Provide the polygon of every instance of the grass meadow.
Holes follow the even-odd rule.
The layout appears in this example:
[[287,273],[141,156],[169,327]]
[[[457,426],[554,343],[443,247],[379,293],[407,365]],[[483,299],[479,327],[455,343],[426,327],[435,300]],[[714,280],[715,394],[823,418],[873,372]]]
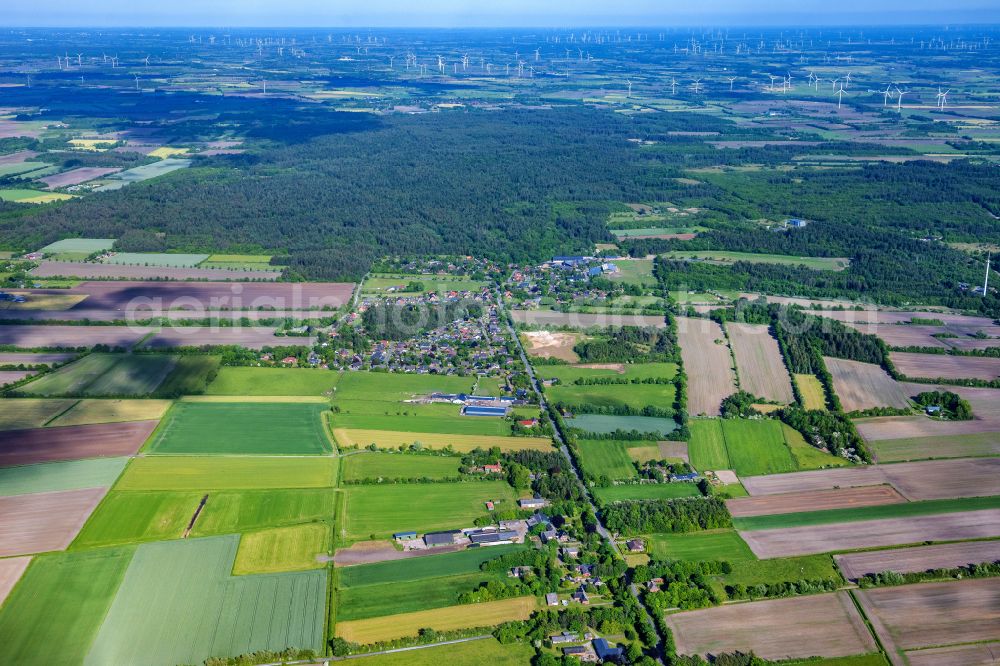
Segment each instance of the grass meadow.
[[691,561],[708,560],[724,560],[732,562],[756,559],[749,547],[734,529],[725,529],[678,534],[654,534],[649,537],[647,551],[653,557],[664,559],[675,559]]
[[487,514],[486,500],[501,502],[497,509],[513,508],[515,500],[512,488],[503,481],[417,484],[401,484],[370,486],[349,486],[344,489],[346,497],[342,529],[347,540],[360,540],[374,534],[376,538],[389,536],[395,532],[410,530],[421,532],[469,526],[477,518]]
[[611,440],[579,440],[578,445],[581,461],[584,471],[596,478],[604,476],[612,480],[626,480],[638,478],[638,473],[628,453],[626,442]]
[[0,608],[0,643],[3,647],[3,661],[13,664],[82,664],[114,598],[134,552],[134,548],[118,548],[95,551],[62,553],[38,556],[30,564],[19,583]]
[[210,492],[207,502],[192,530],[192,536],[202,536],[235,533],[301,523],[331,520],[335,511],[335,491],[331,488],[311,488],[307,489],[288,489]]
[[330,527],[324,523],[311,523],[244,533],[241,538],[233,569],[234,575],[299,571],[325,568],[326,564],[317,560],[317,555],[327,553],[330,548]]
[[603,502],[611,502],[629,500],[664,499],[672,499],[682,497],[695,497],[701,494],[694,483],[678,482],[676,483],[644,484],[629,484],[598,488],[593,489],[595,496]]
[[545,388],[546,397],[553,403],[573,406],[582,412],[604,408],[628,408],[632,410],[641,410],[649,405],[667,410],[672,409],[675,398],[675,386],[671,384],[629,384],[585,385],[563,384]]
[[289,646],[322,650],[327,571],[315,571],[243,576],[230,576],[240,537],[230,536],[146,544],[137,549],[91,649],[87,664],[112,664],[149,663],[149,655],[155,655],[157,664],[199,663],[212,656],[233,656],[260,650],[282,650]]
[[399,454],[372,452],[363,452],[344,457],[342,468],[342,480],[347,481],[361,481],[367,479],[412,479],[423,478],[438,479],[455,478],[459,476],[460,458],[451,456]]
[[677,365],[673,363],[640,363],[638,364],[607,364],[607,367],[587,367],[579,365],[542,365],[536,368],[536,375],[542,379],[559,379],[563,385],[571,384],[579,379],[611,378],[626,379],[672,378],[676,375]]
[[336,411],[332,419],[335,427],[341,428],[367,430],[382,430],[419,433],[507,436],[511,431],[510,424],[502,418],[471,418],[460,415],[460,406],[449,404],[409,404],[373,401],[343,400],[338,399],[335,404]]
[[331,395],[340,380],[340,373],[320,369],[290,368],[222,367],[219,371],[215,379],[206,390],[207,395],[298,396]]
[[639,416],[624,416],[593,414],[581,414],[565,420],[567,426],[587,432],[602,434],[612,433],[618,430],[627,431],[635,430],[641,432],[650,432],[657,433],[666,437],[678,426],[673,419]]
[[100,503],[70,547],[78,549],[180,538],[197,508],[204,493],[196,492],[128,492],[112,491]]
[[805,442],[801,434],[776,420],[697,419],[690,422],[691,437],[689,451],[692,466],[701,471],[710,470],[731,469],[741,476],[763,475],[849,464],[846,460],[823,452]]
[[796,374],[792,377],[802,397],[803,407],[808,410],[826,410],[826,396],[822,385],[817,377],[811,374]]
[[300,455],[329,453],[332,449],[322,417],[327,408],[324,404],[308,403],[243,403],[177,402],[170,410],[148,443],[148,452],[167,454],[239,454]]
[[116,486],[116,490],[190,490],[199,491],[249,489],[307,488],[328,487],[334,485],[337,466],[334,458],[296,457],[228,457],[157,456],[133,459]]

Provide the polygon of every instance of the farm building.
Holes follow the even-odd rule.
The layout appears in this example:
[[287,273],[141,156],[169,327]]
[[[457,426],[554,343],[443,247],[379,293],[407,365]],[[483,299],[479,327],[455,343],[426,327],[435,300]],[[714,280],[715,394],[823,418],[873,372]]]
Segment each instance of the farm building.
[[606,662],[619,662],[623,656],[623,649],[618,647],[611,647],[605,638],[597,638],[593,640],[594,650],[601,661]]
[[688,473],[686,474],[671,474],[669,478],[673,482],[681,482],[694,481],[699,479],[700,477],[698,473]]
[[541,533],[540,536],[542,542],[546,543],[553,540],[557,539],[558,535],[557,531],[553,528],[554,529],[549,529]]
[[466,406],[465,406],[462,410],[461,415],[479,417],[505,417],[508,411],[507,407]]
[[416,532],[400,532],[393,534],[393,539],[397,541],[410,540],[415,539],[417,536]]
[[524,509],[535,509],[542,508],[548,505],[548,501],[543,498],[535,497],[536,498],[520,499],[518,501],[519,508]]
[[[553,645],[576,642],[580,639],[577,634],[573,632],[566,631],[562,633],[550,636],[550,640]],[[549,604],[551,605],[555,605],[559,602],[556,598],[556,604]],[[551,596],[556,596],[553,592]]]
[[455,543],[455,537],[461,534],[461,530],[452,530],[448,531],[428,533],[424,535],[424,541],[427,546],[431,546],[450,545]]
[[559,602],[558,595],[555,593],[547,593],[545,596],[547,606],[558,606]]
[[489,546],[513,543],[519,536],[516,531],[508,530],[495,530],[485,529],[476,531],[468,534],[470,540],[474,545],[481,546]]

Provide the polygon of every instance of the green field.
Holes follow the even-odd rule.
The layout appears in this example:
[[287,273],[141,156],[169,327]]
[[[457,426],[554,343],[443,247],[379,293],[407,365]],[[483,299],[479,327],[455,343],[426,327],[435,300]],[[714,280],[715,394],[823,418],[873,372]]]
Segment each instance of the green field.
[[739,261],[755,263],[795,266],[803,265],[807,268],[815,270],[830,270],[835,271],[844,270],[850,264],[849,259],[845,258],[817,257],[799,257],[784,255],[751,253],[711,250],[713,251],[675,251],[666,253],[666,256],[676,259],[694,259],[718,263],[733,263]]
[[772,474],[797,470],[797,466],[785,441],[781,422],[774,420],[751,420],[724,419],[722,425],[732,469],[740,476]]
[[40,190],[24,189],[4,189],[0,191],[0,201],[28,203],[47,203],[55,201],[64,200],[72,198],[71,196],[60,193],[52,193]]
[[205,393],[211,379],[219,369],[220,357],[211,355],[182,355],[176,357],[176,363],[174,369],[160,385],[156,391],[156,395],[166,397],[177,397],[185,395],[196,395]]
[[844,458],[830,454],[808,444],[800,433],[786,424],[782,424],[782,430],[786,441],[797,469],[802,470],[817,469],[827,467],[837,467],[850,466],[850,462]]
[[596,478],[604,476],[612,480],[638,479],[638,473],[628,454],[626,443],[621,441],[607,440],[579,440],[578,444],[581,462],[585,472]]
[[359,481],[367,479],[412,479],[425,478],[436,479],[457,478],[459,474],[459,466],[461,461],[460,457],[366,452],[346,456],[343,462],[342,477],[345,481]]
[[794,381],[802,397],[803,408],[809,410],[822,410],[826,409],[826,398],[824,389],[818,378],[812,374],[793,374]]
[[677,426],[676,422],[671,419],[639,416],[623,416],[588,414],[582,414],[565,420],[566,425],[571,428],[576,428],[583,431],[601,434],[612,433],[618,430],[626,431],[636,430],[640,432],[654,432],[664,436],[669,435]]
[[217,377],[208,387],[206,395],[297,396],[331,395],[341,377],[340,373],[319,369],[293,368],[222,367],[219,371]]
[[233,568],[233,574],[238,575],[300,571],[325,568],[326,564],[317,560],[317,555],[329,552],[330,530],[328,525],[321,523],[307,524],[276,528],[243,534],[241,540]]
[[[771,474],[792,471],[800,469],[785,439],[785,435],[781,422],[774,420],[700,419],[690,421],[691,438],[689,445],[692,466],[699,470],[731,469],[741,476]],[[802,459],[812,467],[818,467],[812,452],[800,448]],[[837,461],[833,456],[826,456],[824,460]],[[803,440],[802,445],[807,446]]]
[[53,426],[63,426],[148,420],[159,420],[170,407],[172,401],[156,399],[83,399],[65,401],[74,405],[46,425]]
[[340,588],[357,587],[396,583],[479,572],[481,563],[525,548],[525,546],[512,544],[481,548],[469,549],[455,552],[354,566],[338,569]]
[[400,484],[376,486],[345,486],[345,518],[341,521],[344,536],[349,540],[365,539],[372,535],[385,538],[395,532],[413,530],[420,532],[469,526],[477,518],[488,513],[484,503],[488,500],[503,501],[497,508],[501,510],[514,507],[514,494],[510,486],[501,481],[480,482],[417,484]]
[[637,364],[624,364],[619,367],[599,368],[589,368],[576,365],[541,365],[536,368],[536,375],[542,379],[558,379],[564,384],[570,384],[579,379],[587,379],[609,377],[625,380],[659,378],[672,378],[676,375],[677,365],[673,363],[641,363]]
[[4,468],[0,468],[0,496],[4,496],[111,486],[118,477],[126,465],[129,458],[121,457],[52,462]]
[[204,254],[144,253],[118,252],[104,260],[104,263],[130,265],[168,267],[194,267],[207,259],[208,255]]
[[951,435],[943,437],[925,437],[869,441],[868,445],[876,456],[879,462],[896,462],[937,458],[978,457],[1000,456],[1000,433],[992,432],[960,435]]
[[688,423],[691,436],[688,446],[691,466],[700,471],[727,469],[731,469],[731,464],[728,453],[720,419],[693,419]]
[[240,537],[230,536],[146,544],[138,548],[84,664],[93,666],[139,664],[170,665],[199,663],[211,656],[233,656],[264,649],[281,650],[289,646],[322,650],[327,571],[241,576],[230,576]]
[[672,410],[675,398],[675,385],[671,384],[584,385],[564,384],[545,388],[546,397],[554,404],[570,405],[578,408],[582,411],[612,408],[628,408],[632,410],[641,410],[646,407],[651,406],[666,410]]
[[653,275],[653,259],[621,259],[614,262],[619,269],[619,272],[610,276],[613,280],[619,280],[630,284],[643,285],[656,285],[656,280]]
[[751,550],[735,530],[727,529],[678,534],[653,534],[648,539],[647,551],[653,557],[664,559],[675,559],[692,561],[709,560],[724,560],[732,562],[756,559]]
[[[479,291],[488,283],[457,276],[453,277],[432,275],[414,274],[375,274],[364,280],[363,287],[363,293],[383,293],[392,288],[397,288],[394,293],[404,296],[413,296],[430,292],[463,291]],[[407,292],[401,290],[412,282],[421,282],[424,288],[418,291]]]
[[31,398],[12,398],[6,399],[0,398],[0,430],[22,429],[42,426],[51,419],[65,411],[75,404],[76,400],[68,399],[51,400]]
[[192,530],[192,536],[205,536],[249,531],[300,523],[329,520],[333,517],[335,510],[335,490],[326,488],[290,489],[210,492],[204,508]]
[[611,502],[627,500],[670,499],[681,497],[692,497],[701,495],[695,483],[677,482],[675,483],[645,484],[631,484],[594,488],[593,492],[598,499],[604,502]]
[[325,405],[312,403],[242,403],[176,402],[166,415],[147,445],[149,452],[161,454],[271,454],[300,455],[329,453],[332,449],[321,414],[328,409]]
[[69,396],[92,397],[109,396],[138,397],[152,394],[172,371],[177,357],[165,355],[141,355],[92,353],[20,388],[23,393],[41,396]]
[[67,238],[49,244],[37,250],[43,253],[74,252],[81,252],[90,254],[111,249],[116,239],[82,238]]
[[471,392],[476,380],[470,377],[390,373],[362,372],[351,372],[344,374],[337,388],[335,405],[341,400],[370,400],[386,402],[397,402],[411,398],[417,395],[426,395],[434,392],[453,393]]
[[88,520],[71,546],[77,549],[180,538],[195,512],[204,493],[196,492],[128,492],[112,491],[103,500]]
[[243,489],[311,488],[328,487],[334,485],[337,466],[335,458],[295,457],[230,457],[157,456],[133,459],[116,486],[117,490],[193,490],[197,491]]
[[338,399],[335,404],[340,411],[333,415],[334,427],[352,429],[402,431],[425,433],[507,436],[511,433],[510,423],[500,418],[470,418],[460,415],[460,406],[449,404],[404,404],[396,402],[387,402]]
[[814,555],[761,560],[753,559],[733,560],[733,569],[731,573],[719,577],[724,584],[736,584],[753,585],[785,581],[810,580],[831,580],[839,582],[843,580],[830,555]]
[[910,517],[1000,508],[1000,496],[991,496],[920,501],[863,507],[749,517],[732,519],[736,528],[742,530],[757,530],[809,526],[848,522]]
[[69,665],[82,663],[114,598],[134,552],[133,547],[88,552],[51,554],[37,557],[32,561],[24,575],[0,609],[0,643],[3,647],[3,661],[10,664],[24,664]]
[[[531,662],[534,655],[534,649],[523,641],[504,645],[492,638],[487,639],[404,652],[364,657],[354,660],[363,666],[441,666],[441,664],[469,664],[473,663],[488,664],[492,666],[522,666]],[[842,666],[874,666],[874,664],[851,663]]]
[[454,605],[459,594],[472,590],[482,582],[506,579],[506,572],[493,574],[480,571],[480,563],[522,549],[520,545],[503,545],[489,548],[484,548],[339,569],[339,583],[336,595],[338,606],[337,619],[346,621],[437,608]]

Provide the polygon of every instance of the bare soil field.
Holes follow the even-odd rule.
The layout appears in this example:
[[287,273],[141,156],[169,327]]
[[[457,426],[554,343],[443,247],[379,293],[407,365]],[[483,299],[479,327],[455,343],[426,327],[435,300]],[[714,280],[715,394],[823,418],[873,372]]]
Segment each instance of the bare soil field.
[[0,497],[0,557],[37,553],[65,549],[76,535],[106,492],[107,488],[92,488],[88,489]]
[[729,323],[726,327],[735,357],[741,388],[760,398],[789,405],[794,400],[790,378],[776,340],[770,335],[768,326],[737,323]]
[[0,355],[0,364],[48,365],[65,362],[75,357],[75,354],[67,353],[33,353],[11,352],[2,352]]
[[16,557],[18,558],[0,559],[0,607],[31,561],[31,557]]
[[514,321],[518,323],[541,326],[567,326],[577,328],[584,328],[618,326],[630,326],[666,328],[666,323],[663,317],[648,315],[571,313],[537,310],[512,310],[511,314]]
[[952,459],[807,471],[765,476],[745,477],[741,481],[751,496],[770,495],[862,486],[892,485],[902,496],[911,501],[965,497],[1000,495],[1000,458],[980,459]]
[[763,559],[916,543],[927,541],[950,541],[996,537],[1000,535],[1000,510],[988,509],[961,513],[951,513],[895,519],[887,519],[768,530],[741,531],[740,535],[758,558]]
[[24,150],[0,156],[0,166],[16,164],[19,164],[37,156],[39,153],[35,151],[27,150]]
[[877,365],[842,359],[824,357],[824,361],[832,377],[834,389],[840,400],[845,413],[877,407],[887,407],[906,408],[908,404],[908,397],[902,387]]
[[353,544],[349,547],[337,550],[333,559],[335,566],[342,567],[427,556],[456,552],[466,547],[458,543],[457,545],[436,547],[432,549],[403,551],[398,550],[390,543],[383,541],[366,541]]
[[1000,541],[966,542],[867,552],[835,555],[834,559],[846,578],[855,580],[864,575],[890,571],[901,573],[920,572],[938,568],[950,568],[1000,560]]
[[572,363],[579,362],[579,357],[573,350],[574,345],[580,340],[581,336],[573,333],[542,331],[526,331],[521,334],[528,347],[527,351],[529,355],[544,358],[557,358]]
[[39,179],[39,181],[45,183],[49,189],[65,187],[82,183],[114,173],[122,170],[118,168],[82,167]]
[[943,326],[934,327],[941,331],[950,328],[976,330],[980,328],[994,326],[991,319],[983,317],[971,317],[963,315],[940,312],[914,312],[872,309],[863,311],[847,310],[815,310],[808,313],[848,323],[874,324],[885,325],[902,325],[915,326],[909,323],[915,319],[920,320],[934,319],[942,322]]
[[[74,293],[88,296],[73,310],[120,310],[140,306],[152,310],[186,310],[196,312],[226,309],[231,310],[305,310],[341,307],[351,299],[355,285],[351,283],[268,283],[196,282],[186,283],[126,281],[102,282],[87,281],[70,290],[61,290],[57,293]],[[213,275],[226,279],[226,272],[213,271]]]
[[1000,378],[1000,358],[982,358],[978,357],[892,352],[890,357],[898,372],[908,377],[955,379],[974,379],[991,380]]
[[312,346],[316,339],[308,337],[276,337],[274,334],[277,329],[268,327],[222,327],[192,326],[164,328],[143,345],[147,348],[158,349],[170,347],[236,345],[254,349],[260,349],[266,346]]
[[0,445],[0,467],[5,467],[61,460],[72,460],[95,457],[134,455],[159,422],[153,420],[131,422],[59,427],[39,428],[5,431]]
[[153,329],[130,326],[109,326],[5,325],[0,327],[0,345],[11,345],[16,347],[29,348],[47,347],[52,348],[90,348],[100,344],[116,347],[130,347]]
[[687,462],[689,461],[688,443],[684,441],[660,441],[658,447],[662,458],[677,458]]
[[30,370],[0,370],[0,388],[19,381],[37,373],[36,371]]
[[[19,311],[11,315],[19,321],[119,321],[140,322],[154,318],[180,322],[184,320],[202,320],[207,319],[211,322],[233,323],[239,326],[243,319],[258,321],[273,319],[290,319],[304,321],[329,316],[330,312],[314,310],[154,310],[142,307],[137,309],[119,310],[39,310]],[[11,312],[0,310],[0,320]]]
[[873,639],[847,593],[835,593],[735,604],[668,615],[666,621],[673,631],[678,654],[703,656],[725,652],[753,652],[759,657],[775,660],[816,656],[837,657],[867,653],[877,650]]
[[886,485],[875,486],[853,487],[738,498],[727,500],[726,505],[733,517],[745,517],[871,506],[907,502],[893,487]]
[[86,279],[113,279],[124,278],[139,279],[194,280],[274,280],[281,276],[279,271],[231,270],[225,269],[160,267],[152,266],[138,266],[50,261],[42,261],[30,274],[36,277],[72,277]]
[[1000,579],[993,578],[912,585],[855,591],[855,595],[889,653],[916,648],[1000,640]]
[[736,384],[729,347],[725,342],[726,336],[719,324],[711,320],[678,317],[678,338],[685,370],[688,378],[688,412],[693,416],[702,414],[710,416],[719,416],[721,403],[724,398],[736,392]]
[[1000,661],[1000,642],[981,644],[961,645],[939,648],[933,648],[907,652],[906,656],[910,666],[996,666]]
[[926,391],[952,391],[970,402],[973,413],[973,419],[968,421],[941,421],[922,416],[900,417],[879,417],[857,420],[856,425],[860,434],[869,442],[881,440],[933,437],[1000,432],[1000,389],[943,385],[904,383],[900,384],[907,396],[913,396]]

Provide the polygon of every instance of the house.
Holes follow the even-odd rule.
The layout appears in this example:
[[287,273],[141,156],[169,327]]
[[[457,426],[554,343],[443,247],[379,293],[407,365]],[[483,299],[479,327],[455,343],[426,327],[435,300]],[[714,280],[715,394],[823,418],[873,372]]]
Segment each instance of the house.
[[489,464],[483,465],[482,469],[486,473],[501,474],[503,470],[501,464],[497,463],[498,464]]
[[787,226],[794,228],[803,228],[808,225],[808,221],[803,219],[795,218],[791,218],[786,221]]
[[561,552],[564,557],[575,558],[579,556],[579,548],[575,547],[562,547]]
[[589,605],[589,597],[586,592],[583,586],[580,586],[571,596],[571,598],[579,603],[586,605]]
[[548,505],[548,501],[539,497],[533,497],[535,498],[523,499],[519,499],[518,504],[521,509],[535,509],[542,508]]
[[412,540],[417,538],[417,532],[401,532],[393,534],[393,539],[397,541]]
[[532,572],[533,570],[531,566],[517,566],[512,568],[508,574],[509,577],[521,579],[526,575]]
[[598,658],[603,662],[612,662],[617,663],[621,661],[624,655],[624,650],[619,647],[611,647],[604,638],[595,638],[592,643],[594,650]]
[[448,531],[428,533],[424,534],[424,541],[427,546],[432,547],[430,546],[450,545],[454,543],[456,535],[461,534],[461,531],[457,530]]
[[564,631],[563,633],[550,636],[549,639],[553,645],[576,642],[580,639],[575,632]]
[[530,530],[530,528],[540,524],[546,524],[550,523],[550,518],[545,514],[540,512],[536,512],[526,520],[526,525]]
[[933,415],[941,413],[941,406],[935,405],[929,405],[924,409],[928,415]]
[[519,420],[518,423],[520,426],[529,428],[534,427],[538,424],[538,420],[534,418],[531,419]]
[[630,552],[635,553],[640,553],[645,551],[644,542],[640,539],[633,539],[626,542],[626,546]]
[[486,509],[490,512],[494,511],[495,509],[495,503],[491,500],[485,502]]
[[282,359],[281,363],[285,365],[297,365],[298,360],[295,356],[289,356]]
[[547,606],[558,606],[559,602],[558,595],[555,593],[547,593],[545,596]]
[[550,528],[539,535],[543,543],[546,543],[553,540],[557,539],[557,532],[554,528]]
[[686,474],[671,474],[669,478],[671,482],[688,482],[697,480],[699,478],[699,474],[695,473],[688,473]]

